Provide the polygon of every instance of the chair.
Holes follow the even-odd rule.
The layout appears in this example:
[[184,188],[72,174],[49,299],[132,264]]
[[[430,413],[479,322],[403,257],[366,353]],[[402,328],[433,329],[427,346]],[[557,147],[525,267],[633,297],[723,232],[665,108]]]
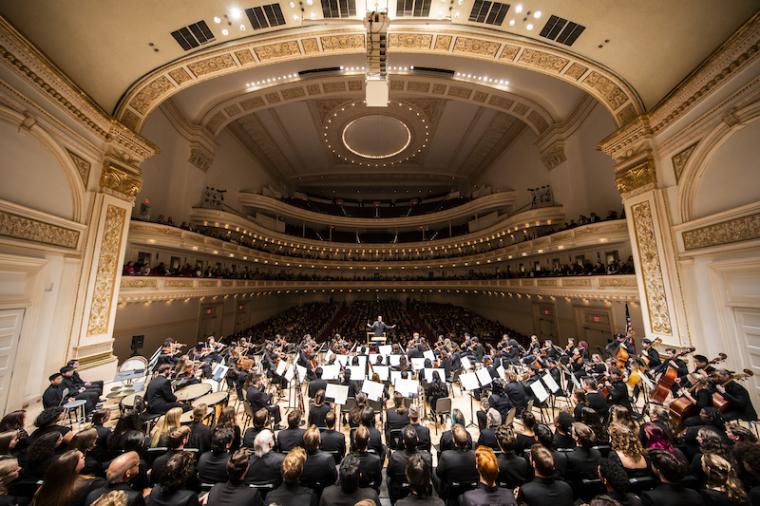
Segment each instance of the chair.
[[594,446],[591,448],[598,450],[601,454],[602,458],[607,458],[612,448],[608,445],[596,445],[598,446]]
[[250,422],[251,424],[254,414],[251,405],[247,402],[243,402],[244,412],[242,419],[242,425],[241,430],[245,430]]
[[597,495],[605,493],[606,488],[600,479],[582,479],[580,483],[580,490],[578,490],[580,496],[585,500],[589,500]]
[[635,477],[629,479],[629,483],[630,491],[635,494],[639,495],[643,491],[651,490],[657,486],[657,481],[653,477],[647,476],[641,477]]
[[477,482],[462,482],[452,481],[448,486],[446,490],[446,504],[452,506],[459,504],[459,497],[467,491],[477,488],[478,484]]
[[389,432],[389,441],[387,441],[387,446],[394,450],[398,448],[398,444],[401,439],[402,429],[391,429]]
[[153,466],[152,465],[155,459],[169,451],[169,447],[155,447],[146,449],[146,459],[145,459],[149,466]]
[[436,436],[438,434],[439,416],[444,415],[450,415],[452,410],[452,399],[449,397],[437,399],[433,410],[435,421]]
[[216,483],[201,483],[200,487],[202,492],[207,492],[211,490],[215,484]]
[[257,490],[261,496],[262,500],[265,500],[267,493],[276,488],[276,483],[252,483],[248,486]]

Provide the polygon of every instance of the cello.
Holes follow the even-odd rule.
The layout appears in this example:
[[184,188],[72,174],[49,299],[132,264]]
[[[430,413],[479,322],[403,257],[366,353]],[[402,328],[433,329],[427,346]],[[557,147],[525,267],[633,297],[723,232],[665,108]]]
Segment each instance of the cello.
[[[672,390],[672,388],[678,375],[677,369],[669,364],[665,372],[660,377],[654,390],[650,394],[650,400],[655,403],[659,404],[663,404]],[[694,352],[695,348],[691,346],[668,360],[673,360]]]

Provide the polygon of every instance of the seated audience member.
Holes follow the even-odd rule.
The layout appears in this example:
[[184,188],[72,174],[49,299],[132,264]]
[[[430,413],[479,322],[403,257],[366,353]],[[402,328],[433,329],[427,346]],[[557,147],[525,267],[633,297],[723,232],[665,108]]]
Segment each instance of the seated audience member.
[[199,506],[198,494],[187,487],[194,474],[194,456],[187,452],[180,452],[171,455],[157,484],[152,490],[146,501],[146,506]]
[[476,451],[476,464],[480,479],[477,489],[468,491],[463,494],[461,502],[462,506],[479,506],[484,504],[493,505],[512,505],[516,504],[514,496],[510,489],[499,487],[496,482],[499,472],[499,466],[495,455],[491,447],[479,446]]
[[581,411],[581,422],[588,426],[594,433],[594,445],[609,445],[609,436],[607,427],[603,422],[603,417],[601,416],[594,410],[589,408],[583,408]]
[[396,506],[444,506],[444,502],[439,498],[433,496],[431,480],[431,466],[429,461],[425,460],[422,454],[416,454],[409,457],[406,463],[405,475],[406,481],[409,485],[409,494],[396,502]]
[[62,385],[67,391],[67,398],[72,398],[85,401],[85,409],[87,413],[94,411],[99,401],[100,396],[102,392],[97,390],[92,390],[85,387],[83,382],[78,382],[73,376],[75,369],[68,365],[61,368],[59,372],[62,374]]
[[225,428],[231,430],[233,434],[233,439],[230,448],[232,452],[237,451],[241,445],[241,430],[236,421],[236,412],[234,406],[227,406],[223,408],[215,426],[215,430],[220,430],[221,428]]
[[548,449],[551,451],[554,461],[557,477],[563,477],[567,474],[568,462],[568,457],[569,453],[565,451],[560,452],[552,449],[551,445],[553,442],[553,435],[550,428],[544,424],[536,424],[534,428],[535,438],[535,442]]
[[479,438],[477,442],[477,446],[487,446],[493,449],[498,449],[498,443],[496,435],[496,430],[501,424],[502,419],[500,414],[495,408],[490,408],[487,413],[486,417],[487,423],[487,427],[481,430]]
[[533,480],[519,487],[517,498],[518,503],[524,503],[530,506],[542,506],[546,505],[559,506],[573,506],[573,491],[569,484],[561,480],[555,478],[555,469],[552,455],[549,450],[540,445],[534,445],[531,449],[530,458],[534,476]]
[[201,482],[210,484],[217,483],[222,483],[228,480],[227,469],[227,463],[230,457],[230,451],[234,435],[231,429],[227,428],[222,428],[214,431],[212,438],[211,450],[200,455],[197,466],[198,477]]
[[382,482],[382,469],[383,463],[377,455],[368,452],[368,447],[370,435],[369,430],[362,425],[357,428],[354,434],[354,452],[351,453],[358,458],[362,477],[360,483],[360,487],[369,487],[373,488],[379,493],[380,486]]
[[280,452],[285,453],[296,447],[303,447],[303,437],[305,430],[300,428],[299,427],[302,414],[300,410],[296,409],[287,414],[287,424],[288,428],[280,431],[277,435],[277,447]]
[[325,415],[332,409],[329,404],[325,403],[325,390],[321,389],[314,394],[314,405],[309,407],[308,424],[311,425],[315,425],[321,428],[325,427]]
[[651,476],[649,469],[649,464],[646,458],[645,452],[638,437],[638,433],[622,425],[612,425],[610,429],[610,439],[611,451],[608,457],[610,461],[620,464],[626,472],[629,478],[633,478],[647,476]]
[[576,421],[573,425],[572,435],[576,443],[576,448],[568,455],[567,470],[568,477],[579,484],[581,479],[596,479],[598,466],[601,459],[601,454],[598,449],[593,448],[595,436],[591,428],[584,424]]
[[94,449],[92,451],[92,456],[100,462],[104,462],[108,460],[109,456],[107,446],[107,442],[112,432],[110,428],[103,426],[110,420],[110,410],[100,410],[93,412],[92,419],[93,428],[97,431],[97,437]]
[[187,426],[182,426],[170,433],[168,440],[168,451],[156,458],[153,462],[151,468],[150,477],[151,483],[155,484],[161,480],[161,476],[164,471],[165,467],[172,456],[178,453],[184,453],[184,449],[189,437],[190,430]]
[[5,506],[27,506],[31,500],[27,497],[17,496],[12,489],[14,482],[19,478],[21,469],[15,457],[0,457],[0,505]]
[[0,457],[9,456],[13,456],[17,454],[15,450],[19,440],[17,431],[8,431],[0,433]]
[[346,445],[345,436],[342,432],[335,430],[336,416],[334,410],[326,413],[325,422],[327,429],[321,432],[320,437],[320,450],[330,453],[333,457],[336,465],[340,463],[346,452]]
[[740,460],[743,470],[743,480],[745,487],[748,491],[749,499],[749,504],[760,504],[760,444],[752,444],[743,449]]
[[280,470],[284,456],[276,452],[272,451],[274,446],[274,436],[270,430],[265,429],[257,435],[254,441],[254,452],[250,459],[249,469],[245,477],[246,484],[268,484],[273,485],[276,489],[280,484],[282,479]]
[[84,467],[84,455],[77,450],[70,450],[55,458],[48,468],[41,486],[37,491],[32,502],[33,506],[77,506],[84,503],[89,493],[105,485],[105,481],[99,478],[86,477],[79,474]]
[[472,450],[467,450],[467,433],[463,426],[457,425],[452,429],[456,449],[444,451],[439,458],[436,474],[439,482],[439,495],[449,504],[455,504],[458,498],[449,496],[452,482],[456,482],[462,484],[477,483],[479,478],[476,467],[475,454]]
[[191,430],[187,447],[197,449],[200,454],[207,452],[211,447],[211,429],[202,422],[206,418],[208,409],[206,404],[201,403],[194,406],[193,410],[192,421],[190,428]]
[[569,449],[575,449],[575,442],[572,436],[572,427],[573,419],[572,415],[564,411],[562,411],[556,416],[554,421],[555,431],[552,446],[554,450]]
[[55,457],[58,449],[62,444],[63,439],[60,433],[52,432],[43,435],[33,441],[28,447],[23,460],[24,466],[22,470],[22,476],[25,480],[32,481],[42,480]]
[[90,506],[98,499],[109,492],[116,491],[120,491],[124,492],[127,506],[140,506],[144,505],[142,490],[134,489],[130,484],[131,480],[139,474],[140,458],[136,452],[127,452],[117,457],[111,461],[106,472],[107,481],[107,485],[101,488],[93,490],[86,498],[86,505]]
[[151,437],[150,446],[154,448],[159,447],[168,447],[168,442],[169,434],[181,426],[180,420],[183,412],[180,408],[172,408],[167,411],[157,422]]
[[620,464],[610,461],[602,461],[599,466],[598,471],[599,478],[607,491],[607,496],[621,504],[621,506],[641,506],[642,503],[640,498],[634,494],[629,492],[629,479],[624,468]]
[[530,449],[535,442],[535,434],[534,429],[537,423],[535,416],[532,412],[525,411],[522,416],[522,429],[516,432],[517,443],[521,451]]
[[304,447],[306,451],[306,459],[301,477],[301,483],[305,486],[311,488],[319,498],[324,488],[334,484],[337,479],[337,471],[335,462],[332,455],[320,450],[320,432],[317,426],[313,425],[304,433]]
[[29,439],[29,435],[26,430],[26,410],[16,410],[4,415],[0,421],[0,432],[5,432],[12,431],[16,432],[18,440],[14,449],[17,456],[27,448],[30,442]]
[[720,506],[732,504],[746,504],[748,497],[738,478],[736,471],[730,462],[717,454],[709,453],[701,456],[701,463],[703,472],[705,476],[704,489],[700,491],[703,499],[706,506]]
[[254,488],[249,487],[244,480],[249,467],[249,456],[247,450],[241,450],[234,453],[227,462],[226,467],[228,478],[227,482],[217,484],[213,486],[208,495],[208,499],[206,503],[211,506],[238,506],[242,505],[251,506],[262,506],[262,500],[258,491]]
[[409,423],[408,411],[404,403],[404,399],[400,393],[395,392],[393,397],[394,407],[386,411],[386,424],[385,429],[386,441],[389,448],[396,449],[397,442],[399,438],[393,438],[390,431],[399,431]]
[[[454,449],[455,447],[453,440],[452,430],[447,430],[442,433],[439,443],[438,453],[439,455],[444,451]],[[453,408],[451,416],[451,427],[458,424],[463,427],[466,425],[464,416],[461,410]],[[469,432],[467,432],[468,444],[468,449],[472,449],[472,438]]]
[[[47,409],[57,407],[75,398],[72,391],[70,396],[68,390],[63,384],[63,375],[59,373],[54,373],[49,376],[49,384],[43,393],[42,400],[43,408]],[[66,394],[66,398],[64,398],[64,394]]]
[[28,443],[31,445],[36,439],[45,434],[53,432],[61,435],[63,444],[68,444],[74,434],[71,428],[61,424],[66,412],[64,408],[61,407],[45,408],[35,419],[34,425],[37,427],[28,438]]
[[392,503],[407,495],[402,486],[405,482],[406,478],[406,473],[408,460],[413,456],[418,455],[427,461],[428,469],[432,468],[431,455],[427,452],[417,451],[417,434],[413,427],[409,425],[402,430],[402,438],[403,448],[393,452],[390,457],[386,473],[388,480],[388,485],[389,495]]
[[432,446],[430,434],[430,429],[424,426],[419,423],[419,416],[418,407],[415,405],[410,406],[408,414],[409,418],[409,424],[413,426],[418,436],[418,448],[425,451],[430,451]]
[[509,426],[502,425],[497,430],[496,434],[500,449],[502,454],[497,457],[499,468],[499,474],[498,481],[500,485],[506,487],[511,490],[526,483],[531,477],[531,469],[527,459],[520,455],[516,454],[517,447],[516,437],[512,428]]
[[94,427],[78,432],[72,439],[68,448],[72,450],[78,450],[84,455],[85,461],[85,465],[81,474],[88,475],[99,476],[104,477],[104,470],[100,461],[95,457],[93,453],[97,440],[97,432]]
[[679,458],[665,450],[650,450],[649,459],[654,473],[661,482],[654,490],[642,492],[641,497],[643,504],[654,506],[695,506],[703,504],[702,498],[697,491],[685,487],[680,483],[686,474],[686,466]]
[[291,450],[285,457],[282,463],[282,484],[276,489],[268,493],[265,502],[268,505],[276,504],[278,506],[317,506],[318,502],[316,493],[309,488],[304,487],[299,484],[299,480],[302,474],[305,461],[306,461],[306,451],[302,448],[298,447]]
[[253,426],[246,429],[242,439],[242,446],[251,449],[254,447],[254,441],[256,437],[261,431],[265,429],[268,419],[269,412],[265,408],[261,408],[253,414],[253,421],[252,419]]
[[673,455],[681,462],[685,465],[687,461],[685,457],[681,451],[673,446],[672,438],[669,432],[665,431],[658,423],[650,422],[644,425],[644,432],[646,443],[645,447],[648,451],[648,456],[652,456],[649,450],[662,450]]
[[359,458],[354,454],[348,454],[341,463],[339,471],[339,482],[324,489],[319,504],[321,506],[353,506],[360,501],[367,500],[373,501],[376,506],[380,506],[380,501],[377,493],[374,489],[365,487],[360,487],[361,476],[360,463]]

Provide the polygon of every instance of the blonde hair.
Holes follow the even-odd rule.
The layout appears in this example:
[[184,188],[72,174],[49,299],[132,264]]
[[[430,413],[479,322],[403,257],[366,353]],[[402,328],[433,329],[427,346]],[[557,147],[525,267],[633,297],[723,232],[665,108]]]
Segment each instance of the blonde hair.
[[125,492],[121,490],[113,490],[103,495],[93,502],[91,506],[127,506],[128,504],[127,496]]
[[16,458],[8,457],[0,460],[0,495],[6,495],[8,492],[8,484],[11,482],[8,478],[13,471],[18,467],[18,462]]
[[735,469],[728,460],[714,453],[710,453],[702,455],[702,462],[706,477],[706,487],[723,492],[727,495],[730,502],[738,504],[744,504],[747,499],[747,495],[738,478]]
[[157,446],[162,435],[167,434],[181,426],[180,419],[183,413],[182,408],[176,407],[171,409],[159,419],[154,430],[151,441],[151,447],[155,447]]
[[300,447],[294,447],[285,457],[282,464],[282,477],[285,482],[296,482],[301,476],[306,458],[306,451]]
[[610,446],[613,451],[621,451],[626,457],[639,459],[644,457],[644,450],[637,433],[622,425],[612,425],[609,432],[610,438]]

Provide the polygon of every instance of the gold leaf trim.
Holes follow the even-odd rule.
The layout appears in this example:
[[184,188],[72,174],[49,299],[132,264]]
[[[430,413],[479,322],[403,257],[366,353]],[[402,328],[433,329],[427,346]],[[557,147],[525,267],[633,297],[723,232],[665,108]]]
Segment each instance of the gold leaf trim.
[[683,232],[684,247],[687,251],[704,248],[723,245],[752,240],[760,238],[760,213],[750,215],[732,219]]
[[87,336],[103,334],[108,331],[112,302],[115,289],[115,283],[119,267],[118,263],[121,250],[121,246],[126,217],[126,209],[112,205],[107,206],[103,237],[101,243],[97,268],[96,272],[95,283],[87,329]]
[[57,246],[70,249],[76,249],[79,241],[80,233],[79,231],[44,222],[16,214],[3,211],[0,211],[0,235],[48,245]]

